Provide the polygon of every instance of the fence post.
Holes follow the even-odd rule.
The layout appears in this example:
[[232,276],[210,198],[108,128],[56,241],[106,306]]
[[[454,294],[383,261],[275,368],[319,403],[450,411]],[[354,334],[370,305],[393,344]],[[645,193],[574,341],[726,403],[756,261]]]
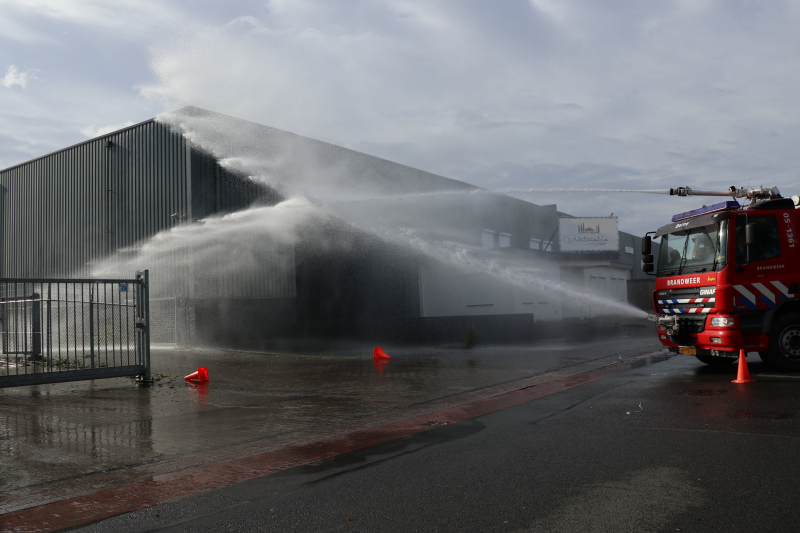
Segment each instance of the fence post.
[[50,283],[48,283],[47,300],[47,317],[46,321],[47,327],[47,333],[44,351],[48,370],[49,372],[52,368],[53,363],[52,358],[52,287]]
[[41,361],[42,345],[42,326],[41,297],[39,293],[33,293],[31,298],[32,300],[32,318],[31,322],[32,330],[32,340],[31,361]]
[[0,353],[6,354],[9,350],[8,345],[9,340],[8,337],[8,331],[9,329],[6,320],[6,310],[7,304],[5,304],[6,298],[8,294],[7,284],[3,283],[2,297],[0,297],[0,318],[0,334],[2,345],[2,350]]
[[89,320],[90,334],[89,338],[90,344],[90,354],[91,368],[94,369],[95,367],[95,360],[94,337],[94,310],[93,301],[94,285],[90,283],[89,288],[89,314],[90,322]]
[[136,273],[136,277],[140,282],[141,285],[138,291],[140,295],[136,311],[138,315],[136,319],[137,336],[140,341],[140,346],[143,366],[145,366],[145,373],[142,380],[146,382],[151,382],[150,349],[149,310],[149,269]]

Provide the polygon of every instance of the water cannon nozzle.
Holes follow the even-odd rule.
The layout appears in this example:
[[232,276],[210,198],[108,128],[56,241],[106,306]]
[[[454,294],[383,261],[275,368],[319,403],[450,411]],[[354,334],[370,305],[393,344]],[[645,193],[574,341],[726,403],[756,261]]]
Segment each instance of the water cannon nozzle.
[[669,190],[671,196],[726,196],[736,198],[745,198],[751,200],[751,205],[757,201],[768,199],[781,198],[778,187],[766,188],[768,187],[748,188],[737,188],[733,185],[726,191],[693,190],[687,186]]

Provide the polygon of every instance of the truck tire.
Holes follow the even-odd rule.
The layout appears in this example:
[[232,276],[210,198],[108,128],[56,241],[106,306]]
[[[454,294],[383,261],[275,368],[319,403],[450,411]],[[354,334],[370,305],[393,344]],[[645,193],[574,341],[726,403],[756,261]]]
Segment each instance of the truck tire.
[[789,313],[779,317],[772,325],[768,351],[764,354],[766,363],[770,366],[780,370],[794,372],[800,371],[800,313]]
[[696,355],[696,358],[704,364],[716,366],[729,365],[733,363],[738,361],[738,358],[733,358],[716,356],[706,355]]

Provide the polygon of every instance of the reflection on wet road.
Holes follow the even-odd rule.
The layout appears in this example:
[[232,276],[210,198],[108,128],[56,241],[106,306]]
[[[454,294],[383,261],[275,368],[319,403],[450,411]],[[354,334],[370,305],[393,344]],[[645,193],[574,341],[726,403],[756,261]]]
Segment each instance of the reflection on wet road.
[[[462,531],[533,532],[568,531],[795,531],[800,513],[793,504],[800,464],[794,460],[800,430],[797,426],[800,376],[771,372],[754,356],[750,358],[751,375],[759,381],[747,385],[731,384],[737,367],[708,368],[692,357],[652,355],[560,379],[573,387],[547,392],[555,380],[460,406],[417,419],[415,429],[404,434],[397,425],[376,427],[370,434],[393,433],[391,437],[360,447],[347,447],[357,436],[303,449],[317,456],[250,475],[252,469],[274,464],[259,457],[239,463],[240,478],[187,495],[184,480],[208,482],[233,470],[231,463],[195,470],[174,481],[159,501],[144,509],[132,505],[117,510],[117,516],[80,528],[86,532],[157,531],[217,532],[222,531]],[[62,517],[82,502],[67,501],[49,509]],[[95,509],[107,505],[115,499],[94,495]],[[497,405],[523,395],[533,395],[521,403]],[[488,403],[495,403],[494,409],[481,409]]]
[[[637,335],[623,335],[601,342],[561,344],[557,342],[511,347],[479,347],[471,350],[449,349],[386,348],[393,359],[377,366],[371,356],[371,347],[313,355],[224,352],[209,350],[178,350],[166,347],[153,349],[153,367],[157,380],[151,387],[139,386],[127,378],[0,390],[0,494],[66,480],[74,480],[91,473],[106,472],[233,445],[389,411],[502,383],[624,352],[647,352],[658,348],[651,336],[642,331]],[[206,385],[186,384],[181,377],[206,365],[212,378]],[[1,513],[20,506],[8,499],[0,508]]]

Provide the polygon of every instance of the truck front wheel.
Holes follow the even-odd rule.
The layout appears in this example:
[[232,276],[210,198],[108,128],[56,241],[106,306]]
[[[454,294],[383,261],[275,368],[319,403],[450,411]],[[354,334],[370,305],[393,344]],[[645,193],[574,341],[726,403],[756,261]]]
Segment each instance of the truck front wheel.
[[781,370],[795,372],[800,370],[800,313],[790,313],[779,317],[773,324],[770,335],[769,350],[763,355],[766,355],[765,362],[774,367]]

